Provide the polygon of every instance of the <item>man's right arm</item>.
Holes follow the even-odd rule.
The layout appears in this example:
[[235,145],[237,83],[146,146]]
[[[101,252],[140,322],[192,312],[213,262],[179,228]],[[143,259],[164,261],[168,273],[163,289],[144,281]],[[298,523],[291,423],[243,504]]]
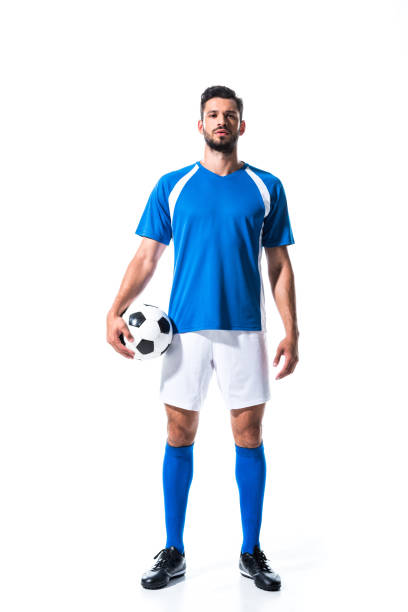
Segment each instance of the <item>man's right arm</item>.
[[125,346],[121,342],[119,337],[122,333],[129,341],[133,340],[130,330],[121,316],[136,297],[141,293],[152,277],[156,268],[158,261],[166,247],[166,245],[150,238],[144,237],[134,257],[129,264],[120,286],[118,293],[107,315],[107,342],[119,353],[128,358],[134,358],[134,352],[130,350]]

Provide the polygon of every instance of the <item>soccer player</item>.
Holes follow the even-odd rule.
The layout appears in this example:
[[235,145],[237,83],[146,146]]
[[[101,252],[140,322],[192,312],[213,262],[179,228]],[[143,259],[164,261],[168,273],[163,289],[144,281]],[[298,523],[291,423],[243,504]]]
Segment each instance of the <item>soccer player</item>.
[[131,342],[132,335],[121,315],[147,285],[166,246],[174,239],[174,274],[168,310],[174,333],[172,342],[162,358],[160,393],[167,415],[167,436],[162,472],[167,540],[163,549],[156,554],[157,562],[142,575],[141,585],[149,590],[164,587],[173,578],[186,572],[186,563],[183,536],[188,495],[193,475],[193,452],[200,411],[206,396],[210,379],[214,369],[225,405],[229,409],[236,454],[235,475],[239,492],[243,537],[238,565],[242,575],[252,579],[257,587],[267,590],[280,590],[281,578],[270,566],[260,543],[260,533],[266,472],[262,427],[265,404],[270,398],[264,293],[260,259],[265,249],[272,293],[285,328],[285,337],[278,345],[273,363],[276,367],[284,356],[284,364],[275,378],[280,379],[294,372],[298,359],[298,331],[295,301],[294,275],[286,246],[294,243],[284,188],[278,177],[237,158],[237,140],[245,131],[242,100],[228,87],[212,86],[202,93],[198,129],[205,141],[203,159],[162,175],[151,192],[135,233],[143,237],[137,252],[127,269],[117,296],[107,316],[107,341],[123,356],[133,359],[134,353],[120,341],[121,333]]

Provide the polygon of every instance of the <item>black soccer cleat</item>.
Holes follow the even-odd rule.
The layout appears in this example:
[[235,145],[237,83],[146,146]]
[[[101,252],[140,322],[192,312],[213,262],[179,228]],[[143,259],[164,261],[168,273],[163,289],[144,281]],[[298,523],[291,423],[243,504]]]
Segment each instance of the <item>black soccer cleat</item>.
[[279,574],[273,571],[269,565],[264,552],[260,550],[259,546],[255,546],[253,550],[253,555],[247,552],[241,553],[239,563],[239,568],[242,575],[254,580],[257,587],[265,590],[272,591],[280,590],[281,586],[281,580]]
[[154,559],[159,558],[152,568],[143,574],[141,581],[142,587],[149,589],[158,589],[167,585],[171,579],[183,575],[186,570],[186,566],[185,553],[180,553],[178,549],[173,546],[160,550],[154,557]]

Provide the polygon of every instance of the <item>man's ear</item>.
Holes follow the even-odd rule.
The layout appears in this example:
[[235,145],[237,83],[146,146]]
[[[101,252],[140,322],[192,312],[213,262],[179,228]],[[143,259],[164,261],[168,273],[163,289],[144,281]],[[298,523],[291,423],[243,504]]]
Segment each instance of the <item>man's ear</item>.
[[242,120],[240,124],[239,130],[239,134],[241,135],[245,132],[246,126],[245,120]]
[[199,120],[198,121],[198,129],[201,134],[203,130],[203,123],[201,119]]

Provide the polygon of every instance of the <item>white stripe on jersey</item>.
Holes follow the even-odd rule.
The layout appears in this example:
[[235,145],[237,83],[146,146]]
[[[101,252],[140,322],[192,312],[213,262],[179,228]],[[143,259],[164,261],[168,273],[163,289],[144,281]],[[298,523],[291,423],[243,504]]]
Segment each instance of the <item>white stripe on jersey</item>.
[[261,194],[264,203],[265,209],[265,216],[269,215],[270,207],[270,196],[269,191],[263,180],[254,172],[248,167],[245,170],[248,174],[255,182]]
[[173,218],[174,208],[178,198],[182,190],[186,183],[194,174],[199,168],[199,167],[196,163],[195,166],[186,174],[180,178],[174,186],[168,197],[169,208],[170,218],[172,224]]

